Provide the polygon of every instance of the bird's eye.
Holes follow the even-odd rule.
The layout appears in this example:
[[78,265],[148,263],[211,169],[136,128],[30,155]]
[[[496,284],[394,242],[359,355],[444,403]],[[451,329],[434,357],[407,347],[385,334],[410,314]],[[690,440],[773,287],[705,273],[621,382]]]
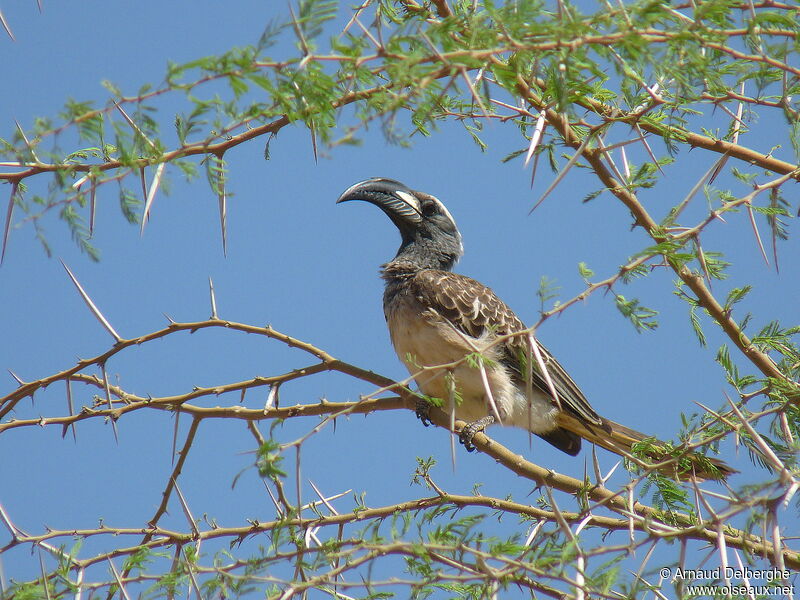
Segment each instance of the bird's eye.
[[423,202],[420,208],[422,215],[427,217],[437,214],[436,207],[435,203],[431,202]]

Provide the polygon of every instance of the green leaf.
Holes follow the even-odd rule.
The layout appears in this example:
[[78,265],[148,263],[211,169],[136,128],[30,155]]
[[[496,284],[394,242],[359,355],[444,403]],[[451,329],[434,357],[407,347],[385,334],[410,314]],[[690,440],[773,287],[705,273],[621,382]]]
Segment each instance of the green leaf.
[[617,294],[615,298],[616,305],[621,314],[630,321],[638,332],[649,330],[653,330],[658,327],[658,323],[655,317],[658,313],[658,311],[643,306],[638,299],[627,300],[624,296]]
[[588,284],[590,279],[594,276],[594,272],[590,269],[586,263],[580,262],[578,265],[578,270],[581,277]]
[[561,288],[557,284],[557,282],[543,275],[540,279],[539,286],[536,292],[536,296],[540,299],[540,311],[545,312],[545,304],[549,301],[558,296],[558,292]]
[[733,288],[729,293],[726,300],[724,305],[724,309],[726,312],[730,312],[734,304],[744,299],[751,290],[753,286],[747,285],[740,288]]

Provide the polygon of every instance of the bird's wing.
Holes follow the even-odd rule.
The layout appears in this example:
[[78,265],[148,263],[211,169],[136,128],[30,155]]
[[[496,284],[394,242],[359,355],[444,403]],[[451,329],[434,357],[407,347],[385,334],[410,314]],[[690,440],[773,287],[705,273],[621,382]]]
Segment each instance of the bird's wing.
[[[458,330],[465,334],[477,338],[487,332],[500,336],[521,332],[526,329],[525,325],[505,303],[488,287],[473,279],[453,272],[428,269],[418,272],[414,277],[414,292],[418,300],[447,320]],[[565,370],[543,345],[537,342],[540,352],[562,408],[588,423],[603,427],[604,421],[593,409],[579,388]],[[515,374],[516,378],[523,387],[527,374],[526,362],[531,354],[527,334],[522,334],[500,342],[503,352],[503,361]],[[532,356],[532,385],[549,397],[551,393],[536,359]]]

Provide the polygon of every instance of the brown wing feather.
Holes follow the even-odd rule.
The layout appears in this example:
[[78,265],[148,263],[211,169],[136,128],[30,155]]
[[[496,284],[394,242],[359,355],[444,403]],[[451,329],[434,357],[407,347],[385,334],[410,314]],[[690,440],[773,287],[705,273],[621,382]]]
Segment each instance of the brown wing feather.
[[[473,279],[456,273],[429,269],[417,272],[413,278],[414,293],[421,302],[449,320],[455,328],[472,337],[479,337],[488,330],[497,335],[505,335],[526,330],[525,325],[505,303],[488,287]],[[606,428],[604,420],[594,411],[581,391],[564,369],[543,345],[537,342],[550,377],[556,390],[561,407],[588,423]],[[503,341],[504,362],[516,375],[522,387],[526,374],[525,361],[528,354],[528,345],[524,335]],[[549,388],[535,359],[532,370],[532,385],[550,397]]]

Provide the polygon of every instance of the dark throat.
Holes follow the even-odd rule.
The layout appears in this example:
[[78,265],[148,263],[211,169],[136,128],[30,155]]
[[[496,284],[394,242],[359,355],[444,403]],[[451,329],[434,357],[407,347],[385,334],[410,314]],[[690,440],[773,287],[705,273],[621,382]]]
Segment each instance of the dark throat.
[[402,243],[395,257],[382,267],[382,277],[388,281],[396,277],[403,278],[425,269],[451,271],[459,257],[457,253],[451,252],[441,244],[429,238],[424,238]]

